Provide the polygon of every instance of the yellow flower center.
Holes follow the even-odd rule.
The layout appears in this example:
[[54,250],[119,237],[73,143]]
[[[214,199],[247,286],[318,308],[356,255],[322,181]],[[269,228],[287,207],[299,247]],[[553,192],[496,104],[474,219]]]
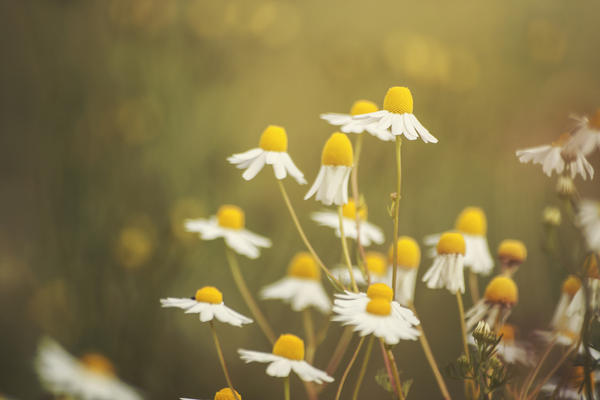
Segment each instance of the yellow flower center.
[[378,252],[367,252],[365,255],[366,269],[372,274],[380,277],[386,275],[387,269],[387,263],[384,255]]
[[413,112],[413,100],[412,95],[409,89],[405,87],[390,87],[385,96],[383,106],[384,110],[394,113],[400,114]]
[[322,152],[322,165],[341,166],[352,166],[353,162],[353,150],[351,142],[345,134],[337,132],[332,134],[330,138],[327,141]]
[[596,111],[589,119],[589,126],[594,129],[596,130],[600,130],[600,108],[596,110]]
[[393,292],[391,288],[387,285],[383,283],[376,283],[369,286],[367,290],[367,296],[371,299],[383,299],[389,302],[393,299]]
[[504,239],[500,244],[498,248],[498,257],[503,261],[520,263],[524,262],[527,256],[527,250],[523,242],[518,240],[508,239]]
[[505,341],[514,341],[515,337],[515,327],[511,324],[505,324],[500,328],[499,333],[499,335],[502,335],[502,340]]
[[517,303],[518,299],[518,288],[511,278],[504,276],[498,276],[492,279],[486,288],[484,295],[485,300],[490,303],[508,305],[506,306],[511,306]]
[[[584,367],[579,365],[580,366],[571,366],[567,373],[567,383],[569,387],[573,388],[578,390],[584,384],[585,371]],[[594,374],[590,372],[590,378],[592,382],[592,387],[594,387]]]
[[[406,236],[401,236],[397,242],[397,265],[406,268],[418,268],[420,262],[421,254],[419,246],[417,242],[413,238]],[[393,244],[389,249],[388,253],[390,264],[393,264]]]
[[225,388],[220,390],[215,394],[214,399],[215,400],[237,400],[237,399],[241,400],[242,398],[240,394],[236,391],[235,390],[235,395],[229,388]]
[[485,214],[481,208],[477,207],[467,207],[458,216],[455,224],[455,228],[460,231],[468,234],[481,236],[485,236],[487,229],[487,223]]
[[108,376],[115,376],[115,370],[113,364],[104,356],[98,353],[88,353],[83,355],[80,359],[81,363],[89,370],[101,375]]
[[357,211],[356,203],[350,198],[347,203],[343,205],[342,211],[344,217],[355,220],[357,212],[360,219],[365,221],[367,218],[367,213],[368,213],[366,204],[360,204]]
[[465,254],[466,244],[463,237],[461,233],[455,232],[447,232],[442,234],[438,242],[437,247],[437,254]]
[[391,303],[389,300],[382,298],[375,298],[370,300],[366,307],[366,311],[371,314],[383,316],[389,315],[391,312]]
[[269,125],[263,132],[260,139],[259,145],[263,150],[268,151],[279,152],[283,152],[287,151],[287,135],[285,130],[283,127],[274,125]]
[[283,334],[278,338],[273,347],[272,353],[279,356],[294,360],[304,360],[304,344],[303,340],[296,336],[292,334]]
[[245,217],[242,209],[236,206],[232,205],[224,205],[219,208],[217,214],[218,224],[222,227],[238,230],[244,228]]
[[581,282],[579,278],[577,276],[573,275],[569,275],[563,282],[562,287],[562,292],[567,294],[572,297],[573,296],[574,296],[581,286]]
[[310,253],[306,252],[298,252],[294,257],[290,263],[288,270],[288,275],[293,277],[316,280],[320,280],[321,272],[315,261],[314,257]]
[[211,286],[207,286],[200,289],[198,289],[195,295],[195,299],[197,302],[201,302],[213,304],[221,304],[223,301],[223,297],[222,293],[216,288]]
[[350,111],[350,114],[354,116],[355,115],[365,114],[370,113],[377,111],[378,111],[378,107],[374,102],[367,100],[358,100],[353,103],[353,104]]
[[585,268],[585,273],[588,278],[599,279],[600,279],[600,273],[597,262],[597,257],[600,257],[600,254],[590,254],[586,259],[584,264]]
[[561,134],[557,140],[552,142],[551,145],[555,147],[561,147],[569,140],[571,136],[569,132]]

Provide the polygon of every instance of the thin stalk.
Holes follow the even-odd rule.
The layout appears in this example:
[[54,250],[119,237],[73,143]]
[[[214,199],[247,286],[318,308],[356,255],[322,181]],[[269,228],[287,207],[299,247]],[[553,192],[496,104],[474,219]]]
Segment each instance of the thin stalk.
[[[419,339],[427,360],[434,375],[439,388],[441,392],[443,397],[448,400],[451,399],[450,395],[444,380],[437,364],[434,357],[427,339],[423,327],[422,329],[422,323],[416,326],[420,333]],[[409,307],[418,318],[417,312],[413,304],[410,304]]]
[[331,273],[319,257],[310,243],[301,225],[293,207],[283,184],[281,180],[277,180],[279,187],[285,203],[289,211],[293,221],[297,229],[299,234],[307,249],[315,259],[319,266],[323,270],[335,289],[343,292],[345,289],[344,285],[334,276]]
[[284,380],[284,399],[286,400],[290,400],[290,381],[289,374]]
[[[355,143],[354,156],[354,164],[352,172],[351,179],[353,195],[354,202],[358,210],[359,203],[360,199],[359,197],[358,182],[358,170],[364,134],[359,134],[357,138]],[[366,256],[365,251],[360,240],[360,228],[361,222],[360,215],[357,211],[356,216],[357,244],[358,251],[363,261],[363,263],[366,262]],[[368,269],[367,271],[367,279],[368,277]]]
[[397,392],[399,400],[405,400],[405,397],[402,389],[402,385],[400,380],[398,368],[396,363],[395,358],[391,349],[388,349],[387,351],[390,362],[392,366],[392,371],[394,376],[394,380],[397,388]]
[[226,256],[235,282],[247,305],[262,331],[272,345],[275,341],[275,336],[274,332],[268,323],[264,315],[259,308],[246,284],[240,269],[236,258],[232,251],[226,246]]
[[478,279],[477,274],[476,275],[473,271],[469,270],[469,285],[470,293],[473,304],[475,304],[480,300],[479,291]]
[[384,341],[380,339],[379,341],[385,368],[389,379],[390,385],[391,386],[394,393],[395,394],[397,394],[398,390],[395,383],[387,352],[385,346]]
[[217,351],[218,357],[226,379],[229,388],[234,396],[237,400],[241,400],[237,394],[231,381],[230,376],[228,372],[220,343],[214,325],[213,321],[210,321],[210,325],[213,338]]
[[567,350],[566,350],[558,361],[552,369],[533,390],[530,396],[527,396],[527,393],[525,393],[525,399],[529,400],[530,399],[535,399],[538,392],[543,386],[556,372],[561,366],[571,353],[575,350],[577,346],[572,346]]
[[[464,352],[468,363],[470,364],[470,352],[469,354],[467,335],[465,323],[464,308],[462,298],[462,294],[457,290],[456,295],[459,313],[459,317],[461,329],[461,333],[463,345]],[[476,390],[475,383],[470,381],[465,381],[465,393],[468,398],[469,393],[474,394]]]
[[366,350],[358,377],[356,383],[352,398],[352,400],[357,400],[359,391],[360,391],[360,387],[364,378],[368,364],[371,354],[373,344],[375,337],[371,334],[368,342]]
[[399,221],[399,206],[401,195],[402,172],[401,165],[401,150],[402,140],[398,135],[395,141],[396,163],[397,177],[395,198],[393,216],[394,221],[393,240],[392,249],[393,247],[393,262],[392,285],[393,294],[395,299],[397,270],[398,266],[397,253],[398,229]]
[[350,275],[351,283],[354,292],[358,292],[358,288],[354,276],[352,264],[346,239],[343,226],[344,219],[343,212],[343,207],[339,205],[338,210],[339,222],[341,245],[342,243],[343,252],[346,264]]
[[343,387],[348,375],[350,370],[356,359],[360,350],[365,339],[365,337],[361,337],[361,338],[356,349],[345,370],[340,380],[340,384],[339,384],[335,399],[335,400],[339,400]]
[[332,376],[335,372],[343,356],[352,337],[352,327],[346,327],[339,340],[334,351],[334,352],[326,369],[327,374]]
[[529,389],[540,371],[543,364],[551,352],[557,340],[557,336],[555,335],[549,344],[547,348],[541,357],[537,364],[535,369],[528,375],[522,389],[520,393],[520,398],[524,398],[526,396]]
[[306,360],[309,364],[313,363],[316,347],[316,343],[314,329],[311,314],[309,308],[305,308],[302,313],[303,315],[303,321],[305,336],[307,339],[307,349]]

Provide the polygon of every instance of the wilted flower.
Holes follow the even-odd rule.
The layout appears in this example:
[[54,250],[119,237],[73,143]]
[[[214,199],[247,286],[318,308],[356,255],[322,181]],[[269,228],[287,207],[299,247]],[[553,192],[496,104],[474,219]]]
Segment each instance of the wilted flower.
[[516,270],[527,258],[527,250],[523,242],[513,239],[504,239],[499,245],[497,254],[501,264],[502,273],[513,274]]
[[[541,392],[548,394],[550,396],[555,396],[559,399],[571,399],[575,400],[586,399],[583,388],[585,375],[584,368],[583,366],[570,365],[564,369],[562,374],[554,377],[548,382],[541,387]],[[590,378],[593,381],[597,380],[600,376],[599,371],[592,371]]]
[[[418,268],[420,264],[421,254],[418,243],[412,238],[407,236],[400,236],[397,242],[397,282],[395,295],[395,299],[402,305],[407,306],[413,303],[416,279]],[[393,265],[393,244],[388,251],[389,261],[390,265]],[[390,268],[390,275],[393,275],[392,268]]]
[[581,286],[581,281],[576,275],[570,275],[563,281],[561,289],[561,295],[550,324],[553,329],[558,331],[567,329],[569,325],[568,321],[570,317],[567,314],[567,310],[575,295],[579,290]]
[[483,298],[476,303],[465,315],[466,319],[466,326],[467,330],[471,330],[479,321],[484,320],[491,328],[495,330],[502,326],[510,313],[513,306],[518,302],[518,288],[512,279],[507,276],[497,276],[491,280],[485,290]]
[[[364,267],[369,275],[370,281],[372,283],[385,283],[389,284],[391,280],[388,267],[387,261],[385,257],[382,253],[371,251],[365,253]],[[351,283],[351,278],[347,266],[341,266],[331,271],[333,275],[341,281],[344,285]],[[357,267],[353,267],[353,274],[357,285],[366,285],[367,283],[366,277],[363,277],[363,271]]]
[[423,282],[426,282],[428,288],[445,288],[454,294],[458,292],[464,293],[464,285],[463,266],[466,247],[465,241],[461,233],[455,232],[447,232],[441,235],[436,248],[437,254],[432,265],[422,278]]
[[[357,100],[352,106],[349,114],[329,113],[321,114],[320,117],[328,122],[332,125],[341,126],[341,131],[345,133],[353,133],[360,134],[365,130],[366,126],[359,121],[354,121],[353,116],[370,113],[378,111],[378,107],[374,102],[367,100]],[[391,140],[394,138],[390,135],[383,138],[383,140]]]
[[580,207],[576,218],[577,223],[581,228],[588,246],[592,250],[600,254],[600,203],[592,200],[581,200]]
[[577,121],[577,129],[573,137],[566,146],[569,149],[577,150],[586,155],[590,154],[596,149],[600,149],[600,108],[590,117],[574,117]]

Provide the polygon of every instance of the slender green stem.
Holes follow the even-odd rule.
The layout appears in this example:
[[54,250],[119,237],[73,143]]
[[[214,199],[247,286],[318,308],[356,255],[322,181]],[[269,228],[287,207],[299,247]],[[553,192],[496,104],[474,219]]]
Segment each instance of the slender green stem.
[[[444,380],[437,364],[434,357],[427,339],[422,324],[417,325],[417,329],[420,331],[419,339],[427,360],[434,375],[439,388],[445,400],[451,399],[450,395]],[[409,307],[418,318],[417,312],[413,304],[410,304]]]
[[344,285],[332,274],[324,264],[310,243],[301,225],[293,207],[290,200],[286,190],[281,180],[277,180],[279,187],[285,203],[289,211],[293,221],[301,238],[309,252],[311,253],[320,267],[325,273],[328,278],[336,290],[343,291],[345,290]]
[[395,383],[397,388],[397,392],[399,400],[405,400],[405,397],[403,392],[402,385],[400,380],[398,368],[396,363],[395,358],[391,349],[387,350],[388,355],[392,368]]
[[396,164],[397,176],[396,187],[393,216],[394,221],[393,240],[392,249],[393,247],[393,262],[392,285],[392,289],[395,297],[396,286],[397,282],[396,281],[398,264],[397,255],[398,228],[399,224],[399,205],[401,197],[402,170],[401,167],[401,149],[402,141],[400,137],[396,136],[395,142],[396,144],[395,148],[396,154]]
[[302,313],[303,315],[303,320],[305,335],[307,339],[307,348],[306,361],[310,364],[312,364],[314,360],[314,356],[316,348],[316,343],[314,329],[311,314],[309,308],[305,308]]
[[[464,308],[463,304],[462,295],[459,290],[456,294],[457,301],[459,313],[459,316],[464,353],[468,363],[470,364],[470,351],[469,353],[467,334],[465,323]],[[472,399],[474,396],[475,391],[476,393],[475,383],[471,381],[465,381],[465,392],[467,398],[471,397]]]
[[228,372],[220,343],[214,325],[213,321],[210,321],[210,325],[213,338],[217,351],[218,357],[226,379],[229,388],[236,399],[237,400],[241,400],[235,390],[231,380]]
[[393,375],[392,370],[386,348],[383,339],[379,340],[380,345],[380,349],[381,351],[384,364],[388,377],[390,385],[392,389],[393,393],[397,395],[398,390],[395,383]]
[[373,344],[375,337],[374,335],[370,335],[369,341],[368,341],[366,350],[358,377],[356,383],[352,398],[352,400],[357,400],[361,385],[364,378],[369,361],[371,355]]
[[539,360],[534,370],[529,374],[524,383],[521,392],[520,398],[525,398],[529,389],[537,376],[541,368],[557,341],[557,336],[555,335],[552,339],[545,351]]
[[231,271],[232,275],[237,286],[248,307],[264,334],[271,343],[272,345],[275,341],[275,334],[254,299],[246,284],[240,269],[236,258],[232,251],[226,246],[226,255]]
[[[359,195],[360,193],[358,189],[358,170],[364,134],[359,134],[355,142],[354,157],[354,164],[352,172],[351,179],[354,203],[355,203],[357,211],[360,203],[360,199]],[[357,238],[356,240],[358,251],[364,263],[366,262],[366,256],[364,248],[360,240],[360,229],[361,221],[360,214],[358,211],[356,214],[356,220]],[[367,281],[370,281],[368,274],[368,269],[367,272]]]
[[469,270],[469,285],[470,293],[473,304],[476,304],[479,300],[479,290],[478,279],[477,275],[473,271]]
[[352,264],[348,248],[343,225],[344,220],[343,211],[343,207],[339,205],[338,209],[339,223],[341,243],[342,244],[343,252],[346,264],[350,275],[351,283],[354,292],[358,292],[358,288],[355,281]]
[[334,351],[334,352],[326,369],[327,375],[333,375],[337,369],[338,366],[351,340],[353,331],[352,332],[353,327],[346,327],[339,340]]
[[284,399],[286,400],[290,400],[290,381],[289,374],[284,380]]
[[539,391],[543,386],[556,372],[560,368],[564,362],[568,357],[577,347],[577,345],[573,345],[564,352],[560,359],[559,359],[551,370],[534,389],[528,397],[526,392],[522,398],[528,399],[535,399]]
[[335,399],[335,400],[339,400],[343,387],[348,375],[350,370],[356,359],[360,350],[365,339],[365,337],[361,337],[361,338],[355,351],[344,372],[340,380],[340,384],[339,384]]

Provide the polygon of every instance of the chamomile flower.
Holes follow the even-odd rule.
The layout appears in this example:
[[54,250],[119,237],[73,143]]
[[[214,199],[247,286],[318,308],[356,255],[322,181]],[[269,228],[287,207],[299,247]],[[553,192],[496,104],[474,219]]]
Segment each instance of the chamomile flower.
[[316,194],[316,200],[321,202],[325,205],[345,205],[348,201],[348,183],[353,165],[353,149],[349,139],[345,134],[337,132],[332,134],[326,143],[323,149],[321,158],[322,164],[314,183],[304,198],[306,200]]
[[283,127],[273,125],[269,125],[263,132],[260,139],[258,148],[254,148],[243,153],[235,154],[227,159],[230,163],[235,165],[240,169],[246,169],[242,176],[246,180],[251,180],[261,171],[265,164],[273,166],[275,175],[278,180],[284,179],[288,174],[294,178],[300,184],[307,184],[302,172],[296,166],[287,152],[288,141],[286,132]]
[[388,345],[395,345],[401,340],[416,340],[420,333],[415,327],[420,323],[418,319],[410,309],[403,307],[397,302],[392,300],[393,293],[390,287],[382,283],[378,283],[370,285],[366,293],[355,293],[347,291],[343,294],[336,294],[333,311],[337,314],[331,320],[354,326],[354,331],[358,332],[360,336],[373,335],[384,340]]
[[264,299],[279,299],[291,304],[293,311],[301,311],[309,307],[314,307],[325,314],[329,312],[331,308],[331,303],[325,291],[321,282],[321,272],[315,261],[314,257],[309,252],[299,252],[293,258],[288,268],[287,277],[265,287],[261,291],[261,297]]
[[[230,388],[224,388],[215,393],[214,400],[242,400],[242,397],[235,389],[233,393]],[[180,398],[180,400],[195,400],[197,399],[184,398]]]
[[403,136],[410,140],[415,140],[420,137],[425,143],[437,143],[438,141],[418,120],[413,114],[413,100],[412,95],[409,89],[405,87],[390,87],[386,93],[383,104],[383,110],[353,116],[353,122],[355,122],[356,129],[361,126],[373,135],[383,140],[389,140],[390,135],[393,137]]
[[498,334],[503,336],[497,348],[498,355],[507,363],[514,364],[518,363],[527,366],[533,366],[537,363],[535,356],[526,343],[516,340],[515,334],[516,330],[515,326],[511,324],[505,323],[499,330]]
[[[371,251],[365,253],[365,265],[371,283],[389,283],[391,280],[386,258],[382,253]],[[341,266],[331,270],[331,273],[345,285],[351,284],[351,278],[347,266]],[[356,284],[361,286],[367,284],[367,280],[363,275],[363,271],[357,267],[353,267],[353,273]]]
[[253,323],[252,320],[236,312],[228,307],[224,305],[222,292],[216,288],[211,286],[207,286],[197,290],[195,296],[191,298],[168,298],[160,300],[162,307],[174,307],[184,309],[186,314],[190,314],[195,313],[199,314],[200,321],[205,322],[211,321],[215,319],[221,322],[240,327],[245,324]]
[[600,253],[600,203],[592,200],[581,200],[580,207],[577,216],[577,224],[581,227],[587,244],[590,250]]
[[553,315],[550,325],[554,330],[560,330],[565,329],[568,325],[568,319],[570,318],[567,314],[567,310],[575,295],[579,290],[581,286],[581,281],[576,275],[570,275],[563,281],[561,289],[561,295]]
[[494,331],[501,327],[512,310],[512,307],[518,302],[518,289],[513,280],[509,277],[500,275],[492,279],[486,288],[483,298],[476,303],[465,315],[466,319],[466,329],[471,330],[479,321],[484,320]]
[[[584,367],[580,365],[570,365],[563,369],[563,373],[553,378],[542,386],[541,391],[552,398],[567,400],[567,399],[578,400],[586,399],[584,387],[584,382],[585,374]],[[593,381],[597,380],[600,376],[599,371],[592,371],[590,378]],[[594,398],[598,395],[594,394]]]
[[499,244],[497,254],[499,260],[501,265],[501,272],[508,275],[512,275],[527,258],[527,249],[522,241],[513,239],[505,239]]
[[[487,220],[484,211],[478,207],[466,207],[458,216],[455,225],[455,230],[462,234],[466,244],[466,251],[464,259],[464,266],[469,268],[475,273],[483,275],[489,275],[492,270],[494,265],[492,257],[490,253],[486,236],[487,228]],[[426,245],[435,246],[439,240],[440,235],[430,235],[425,238]],[[435,254],[435,248],[432,253]]]
[[[397,242],[397,267],[395,299],[403,306],[407,306],[413,303],[417,272],[420,263],[421,255],[420,249],[418,244],[413,238],[406,236],[400,236]],[[392,279],[393,271],[393,244],[388,251],[389,264],[392,266],[390,269],[390,282]]]
[[436,247],[437,254],[435,257],[432,265],[422,278],[423,282],[426,282],[428,288],[438,289],[439,288],[445,288],[455,295],[458,292],[465,293],[463,271],[464,257],[466,250],[466,244],[462,234],[457,232],[447,232],[441,235]]
[[113,366],[107,358],[97,353],[88,353],[77,359],[69,354],[57,343],[51,339],[44,337],[39,346],[35,366],[37,373],[45,389],[57,396],[65,396],[85,400],[141,400],[141,396],[132,388],[118,379]]
[[558,177],[557,182],[555,188],[556,191],[559,196],[569,198],[574,195],[577,191],[573,180],[570,176],[562,175]]
[[575,313],[571,315],[567,312],[567,318],[563,319],[559,326],[550,331],[544,330],[537,330],[533,333],[539,338],[546,343],[549,343],[555,340],[557,344],[564,346],[571,346],[575,344],[579,341],[581,330],[583,323],[583,314]]
[[252,259],[258,258],[260,254],[259,248],[267,248],[271,247],[271,242],[268,238],[261,236],[249,231],[244,228],[245,220],[245,216],[242,209],[233,205],[224,205],[219,208],[216,216],[213,216],[208,219],[189,219],[185,221],[185,227],[188,232],[197,232],[202,240],[211,240],[223,237],[226,245],[238,253]]
[[[357,207],[353,199],[349,199],[347,203],[343,205],[343,227],[345,236],[352,239],[357,240],[358,235],[356,217],[360,218],[360,243],[365,246],[369,246],[374,243],[377,244],[382,244],[385,240],[383,232],[379,227],[367,221],[367,208],[366,204],[362,204]],[[339,217],[338,212],[328,211],[316,212],[311,214],[311,218],[320,225],[333,228],[337,237],[341,237]]]
[[[331,113],[321,114],[320,118],[325,120],[332,125],[341,126],[341,131],[345,133],[354,133],[359,134],[365,131],[366,125],[362,121],[353,119],[353,116],[372,113],[378,111],[378,107],[374,102],[367,100],[357,100],[352,106],[349,114]],[[385,140],[393,140],[393,136],[389,133],[379,138]]]
[[239,349],[238,352],[242,360],[247,363],[256,362],[269,364],[266,370],[267,375],[281,378],[288,377],[291,371],[295,372],[303,381],[320,383],[327,382],[332,382],[334,379],[325,372],[314,367],[304,361],[304,354],[305,352],[303,340],[292,334],[283,334],[278,338],[273,347],[272,353],[269,353]]
[[542,165],[543,171],[547,176],[551,176],[553,171],[560,175],[565,169],[570,173],[571,178],[575,178],[579,173],[585,181],[588,175],[592,180],[594,173],[592,166],[581,152],[571,149],[566,148],[565,146],[571,137],[569,133],[565,133],[549,145],[544,145],[515,151],[520,162],[525,163],[531,162]]
[[591,117],[574,117],[577,122],[577,129],[572,138],[566,146],[569,149],[579,150],[583,155],[588,155],[596,149],[600,149],[600,107]]
[[[600,255],[596,254],[591,254],[586,260],[586,271],[585,269],[586,278],[584,281],[587,286],[589,299],[587,299],[587,303],[596,317],[600,317],[600,273],[597,260]],[[567,309],[567,314],[570,315],[578,314],[582,316],[584,315],[586,308],[586,301],[583,288],[581,287],[575,294]]]

